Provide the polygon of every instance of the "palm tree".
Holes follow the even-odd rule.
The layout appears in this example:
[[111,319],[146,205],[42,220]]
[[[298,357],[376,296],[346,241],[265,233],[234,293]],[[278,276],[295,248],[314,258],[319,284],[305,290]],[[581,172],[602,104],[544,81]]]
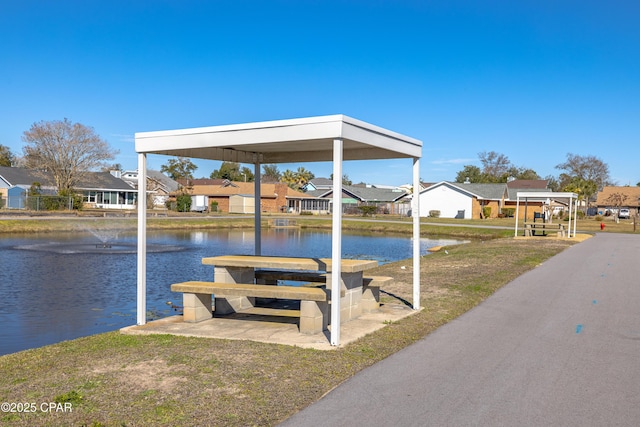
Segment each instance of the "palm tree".
[[299,167],[297,170],[295,174],[297,181],[298,188],[304,188],[315,176],[311,171],[307,170],[303,167]]
[[287,184],[288,186],[292,188],[296,188],[297,184],[297,179],[296,174],[292,171],[288,169],[283,172],[281,176],[280,181]]

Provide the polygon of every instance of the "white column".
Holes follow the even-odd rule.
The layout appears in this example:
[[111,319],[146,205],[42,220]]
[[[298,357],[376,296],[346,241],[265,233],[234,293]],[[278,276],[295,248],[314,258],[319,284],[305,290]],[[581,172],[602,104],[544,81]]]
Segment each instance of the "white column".
[[333,142],[333,193],[332,198],[333,202],[332,223],[332,257],[331,292],[331,324],[330,343],[334,346],[338,346],[340,342],[340,334],[341,268],[341,263],[342,251],[341,247],[342,231],[342,181],[343,139],[335,139]]
[[413,306],[414,310],[419,310],[421,306],[420,297],[420,214],[419,198],[420,194],[420,158],[413,158],[413,190],[412,205],[413,227]]
[[569,197],[569,212],[568,231],[568,235],[569,239],[571,237],[572,221],[572,217],[573,207],[572,209],[573,203],[573,197]]
[[138,199],[137,203],[138,213],[137,238],[137,325],[143,325],[146,323],[146,225],[147,209],[146,184],[147,180],[146,163],[146,154],[139,153],[138,158]]
[[[574,220],[573,227],[574,225],[573,233],[570,237],[574,237],[576,236],[577,222],[577,213],[576,211],[576,216]],[[577,195],[576,197],[576,204],[577,202]]]
[[[515,215],[515,224],[514,237],[517,237],[518,227],[519,209],[519,196],[517,193],[517,201]],[[525,221],[526,223],[526,219],[525,217]]]
[[260,171],[261,165],[259,159],[256,159],[254,165],[254,196],[255,194],[254,203],[255,206],[254,211],[254,221],[255,239],[254,237],[255,245],[255,255],[261,255],[261,186]]

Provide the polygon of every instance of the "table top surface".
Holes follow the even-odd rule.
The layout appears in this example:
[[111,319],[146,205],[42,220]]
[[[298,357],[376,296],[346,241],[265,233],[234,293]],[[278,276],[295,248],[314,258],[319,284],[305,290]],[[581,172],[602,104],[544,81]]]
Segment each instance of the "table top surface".
[[[224,255],[226,256],[206,257],[202,259],[202,264],[223,267],[236,267],[297,270],[319,271],[332,272],[332,260],[328,258],[277,257],[269,256],[235,255]],[[378,266],[378,261],[364,260],[342,259],[341,262],[341,271],[344,273],[352,273],[364,271]]]

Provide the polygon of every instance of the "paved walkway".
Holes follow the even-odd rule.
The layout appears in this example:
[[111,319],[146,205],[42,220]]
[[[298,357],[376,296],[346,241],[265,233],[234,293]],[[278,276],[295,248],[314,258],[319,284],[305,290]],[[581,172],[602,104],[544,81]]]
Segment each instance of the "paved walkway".
[[604,233],[572,247],[510,283],[482,304],[419,342],[361,372],[334,390],[322,399],[284,422],[283,426],[507,426],[634,426],[640,425],[640,236]]

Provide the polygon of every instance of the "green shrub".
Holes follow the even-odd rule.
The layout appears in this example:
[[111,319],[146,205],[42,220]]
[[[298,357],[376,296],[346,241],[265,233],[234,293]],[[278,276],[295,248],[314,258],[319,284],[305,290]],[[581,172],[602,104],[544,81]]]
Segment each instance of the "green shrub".
[[40,208],[45,210],[50,211],[61,209],[61,205],[64,206],[64,202],[68,199],[58,196],[40,196]]
[[59,198],[58,204],[58,208],[67,209],[70,207],[75,210],[81,210],[83,206],[83,195],[76,193],[74,190],[70,189],[68,190],[64,190],[59,192],[58,198]]
[[177,195],[176,204],[177,211],[182,212],[186,212],[190,211],[191,205],[191,197],[188,193],[183,193],[178,196]]
[[429,213],[429,217],[435,218],[439,218],[441,213],[440,210],[430,210]]
[[377,211],[377,206],[373,205],[362,205],[357,207],[357,209],[361,212],[362,216],[369,216],[376,213]]
[[218,210],[218,202],[214,200],[214,201],[211,202],[211,212],[217,212]]
[[302,211],[301,210],[300,215],[313,215],[313,212],[309,211]]
[[596,222],[600,222],[603,221],[604,217],[603,216],[598,214],[598,215],[595,216],[595,220]]
[[514,217],[515,213],[515,208],[503,208],[502,207],[501,212],[504,217]]
[[488,206],[486,206],[482,208],[483,216],[485,218],[490,218],[491,214],[492,208]]

